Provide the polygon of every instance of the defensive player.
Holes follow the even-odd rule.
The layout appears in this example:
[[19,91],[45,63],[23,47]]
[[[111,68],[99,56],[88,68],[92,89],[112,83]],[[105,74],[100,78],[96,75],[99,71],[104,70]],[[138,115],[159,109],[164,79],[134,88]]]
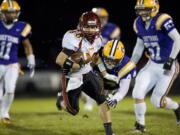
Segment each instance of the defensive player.
[[134,78],[136,75],[136,65],[130,60],[128,56],[125,55],[125,51],[124,46],[122,42],[118,40],[112,40],[107,42],[103,49],[103,61],[105,65],[106,69],[109,74],[112,74],[118,77],[118,83],[113,82],[106,79],[104,79],[104,88],[107,90],[113,90],[117,89],[115,93],[113,96],[108,98],[107,101],[108,105],[111,107],[115,107],[119,101],[121,101],[127,93],[129,89],[132,78]]
[[[110,111],[106,103],[105,104],[106,99],[103,93],[103,88],[101,84],[98,76],[92,72],[91,63],[97,64],[104,77],[113,81],[117,81],[117,77],[113,75],[107,73],[104,66],[98,56],[98,51],[102,45],[102,39],[100,35],[101,29],[101,23],[97,15],[92,12],[86,12],[81,15],[79,20],[79,24],[78,29],[69,31],[64,35],[62,43],[63,50],[59,54],[57,57],[56,62],[58,64],[63,68],[62,89],[62,96],[57,97],[57,102],[56,104],[59,109],[63,108],[72,115],[76,115],[79,111],[79,98],[81,91],[83,91],[92,98],[96,101],[100,109],[100,115],[103,121],[106,135],[111,135],[113,134],[111,126],[111,118]],[[65,89],[65,84],[67,86]],[[66,79],[65,77],[66,74]],[[63,96],[63,101],[62,99]]]
[[[18,21],[18,19],[20,12],[20,7],[18,3],[16,1],[12,0],[4,0],[1,5],[0,7],[2,15],[2,18],[0,22],[0,115],[1,123],[8,124],[12,123],[11,122],[9,114],[9,110],[14,98],[14,94],[15,90],[16,82],[18,78],[19,71],[18,58],[18,48],[21,42],[24,47],[28,62],[28,67],[32,70],[30,71],[34,71],[35,64],[35,60],[33,52],[32,46],[29,40],[29,36],[31,35],[31,28],[30,24],[23,22]],[[31,76],[33,76],[34,72],[32,72]]]
[[133,97],[135,100],[135,104],[134,106],[136,118],[136,124],[135,122],[136,131],[145,132],[145,121],[146,105],[144,100],[147,93],[152,89],[153,91],[151,97],[151,102],[155,107],[160,108],[170,109],[174,111],[177,119],[177,125],[180,125],[180,107],[177,102],[173,101],[171,98],[167,97],[169,91],[172,84],[179,72],[179,65],[176,59],[178,53],[180,49],[180,35],[175,27],[171,16],[165,13],[159,13],[159,4],[158,0],[137,0],[137,5],[136,3],[135,9],[138,15],[134,23],[134,30],[137,35],[137,41],[131,59],[137,64],[142,55],[144,48],[148,50],[150,55],[150,59],[143,69],[141,69],[136,78],[135,86],[133,90]]

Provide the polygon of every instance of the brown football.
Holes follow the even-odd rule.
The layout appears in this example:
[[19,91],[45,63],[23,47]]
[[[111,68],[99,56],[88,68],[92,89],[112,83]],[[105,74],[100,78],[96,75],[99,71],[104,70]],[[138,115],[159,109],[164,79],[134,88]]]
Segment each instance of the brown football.
[[71,56],[71,58],[75,63],[79,63],[81,59],[82,59],[85,64],[86,64],[90,62],[92,60],[90,55],[89,54],[89,53],[76,52],[77,53],[73,53]]

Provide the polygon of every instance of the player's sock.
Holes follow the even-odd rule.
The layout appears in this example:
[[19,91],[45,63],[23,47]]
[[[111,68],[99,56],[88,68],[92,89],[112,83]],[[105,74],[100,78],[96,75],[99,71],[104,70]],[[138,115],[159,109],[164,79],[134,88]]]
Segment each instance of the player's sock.
[[174,101],[167,97],[166,98],[166,103],[167,101],[166,106],[165,108],[168,109],[176,110],[179,106],[177,102]]
[[104,127],[105,129],[106,135],[112,135],[113,133],[112,128],[111,124],[112,126],[111,122],[107,123],[104,123]]
[[2,117],[5,118],[9,118],[9,111],[14,98],[14,93],[6,93],[3,98],[2,103],[2,110],[1,108],[2,113]]
[[140,103],[137,103],[136,105],[136,102],[134,106],[135,110],[136,120],[139,124],[144,125],[145,125],[145,117],[146,107],[146,103],[144,102]]

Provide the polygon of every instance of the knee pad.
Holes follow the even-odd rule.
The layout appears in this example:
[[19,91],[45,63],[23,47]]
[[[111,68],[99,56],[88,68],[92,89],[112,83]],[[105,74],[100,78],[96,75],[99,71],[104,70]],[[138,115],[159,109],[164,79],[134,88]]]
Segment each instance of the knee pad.
[[153,95],[152,94],[151,101],[151,102],[155,107],[160,108],[164,108],[166,106],[166,102],[165,98],[159,97],[161,96]]

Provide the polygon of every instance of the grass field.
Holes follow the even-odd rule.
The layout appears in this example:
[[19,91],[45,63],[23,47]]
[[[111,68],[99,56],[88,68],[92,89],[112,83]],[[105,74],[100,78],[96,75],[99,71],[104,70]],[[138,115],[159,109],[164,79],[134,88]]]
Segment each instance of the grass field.
[[[98,110],[96,106],[93,112],[85,112],[83,109],[83,103],[81,103],[81,109],[80,113],[76,116],[72,116],[64,112],[58,112],[55,107],[55,98],[43,98],[37,99],[39,98],[18,99],[16,98],[11,109],[11,116],[13,120],[13,124],[8,126],[4,125],[0,125],[0,135],[104,135],[104,130],[100,119],[98,116]],[[177,127],[175,123],[175,117],[173,112],[167,110],[155,109],[150,103],[148,98],[147,101],[148,105],[147,110],[146,121],[147,133],[144,133],[144,135],[180,135],[180,127]],[[112,110],[113,128],[116,134],[117,135],[131,135],[136,134],[131,132],[133,128],[134,124],[134,118],[135,120],[133,109],[133,100],[130,98],[125,98],[116,108]],[[180,102],[180,97],[173,97],[175,100]]]

